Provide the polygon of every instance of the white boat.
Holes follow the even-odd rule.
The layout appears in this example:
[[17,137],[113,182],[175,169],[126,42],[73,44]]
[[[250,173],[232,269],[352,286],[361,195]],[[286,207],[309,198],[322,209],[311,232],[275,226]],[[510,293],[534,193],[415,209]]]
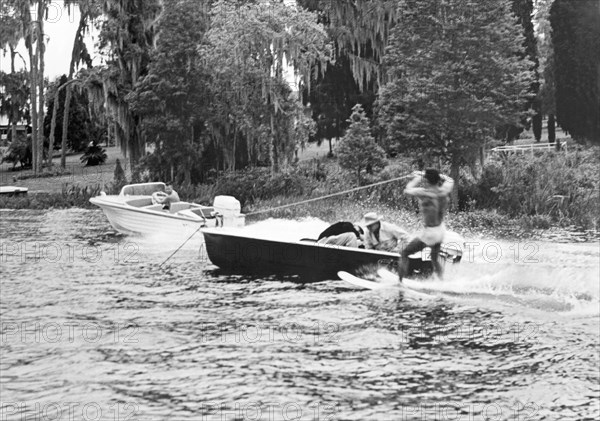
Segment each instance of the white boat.
[[28,190],[29,189],[24,187],[6,186],[1,186],[0,189],[0,194],[3,195],[15,196],[16,195],[22,195],[27,194]]
[[170,203],[170,209],[163,209],[163,204],[157,204],[152,195],[158,192],[165,192],[166,184],[161,182],[131,184],[123,187],[119,195],[106,195],[103,191],[100,196],[90,198],[90,202],[102,209],[114,229],[125,234],[148,235],[161,234],[174,235],[190,235],[202,227],[209,226],[215,226],[214,208],[184,201]]

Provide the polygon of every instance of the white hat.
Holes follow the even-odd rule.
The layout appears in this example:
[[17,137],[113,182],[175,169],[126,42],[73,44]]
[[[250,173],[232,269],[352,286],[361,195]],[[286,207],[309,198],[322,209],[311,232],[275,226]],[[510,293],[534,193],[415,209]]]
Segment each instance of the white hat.
[[367,227],[381,221],[382,218],[377,213],[373,212],[368,212],[370,213],[365,214],[363,220],[363,224]]

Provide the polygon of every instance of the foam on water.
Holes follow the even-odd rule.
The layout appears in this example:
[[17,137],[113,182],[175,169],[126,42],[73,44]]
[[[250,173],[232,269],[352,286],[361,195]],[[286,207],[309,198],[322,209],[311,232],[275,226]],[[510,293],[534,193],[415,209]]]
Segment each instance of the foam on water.
[[[589,316],[600,314],[600,249],[598,243],[563,244],[544,241],[525,240],[518,242],[503,241],[492,239],[465,240],[464,257],[460,264],[447,267],[445,280],[426,280],[414,285],[420,288],[461,297],[469,297],[486,300],[495,299],[509,304],[539,309],[545,311],[566,313],[573,315]],[[316,238],[320,232],[327,227],[328,223],[317,218],[306,218],[298,220],[289,220],[271,218],[248,226],[245,230],[250,234],[268,238],[294,241],[303,238]]]
[[317,218],[308,217],[297,220],[277,219],[271,218],[249,225],[243,230],[249,234],[272,239],[287,241],[297,241],[303,238],[309,238],[316,239],[321,232],[330,225],[328,223]]
[[[435,292],[451,300],[475,300],[479,302],[494,302],[552,312],[584,317],[600,314],[600,249],[598,243],[563,244],[544,241],[531,241],[511,242],[492,239],[465,239],[464,255],[460,264],[447,266],[444,280],[431,279],[410,283],[412,287]],[[270,218],[246,226],[243,231],[248,235],[284,241],[297,241],[303,238],[315,238],[330,224],[320,219],[310,217],[296,220]],[[178,246],[183,248],[171,259],[176,263],[185,263],[185,258],[195,258],[198,249],[202,249],[204,240],[202,233],[198,232],[188,240],[188,235],[160,234],[132,239],[142,250],[157,255],[157,259],[166,259]]]
[[453,267],[448,266],[445,281],[433,280],[424,281],[419,285],[425,289],[468,296],[477,296],[504,301],[512,304],[554,312],[567,312],[573,315],[594,315],[600,313],[600,289],[599,284],[600,274],[598,244],[562,244],[528,241],[520,243],[494,240],[485,240],[466,252],[461,263]]

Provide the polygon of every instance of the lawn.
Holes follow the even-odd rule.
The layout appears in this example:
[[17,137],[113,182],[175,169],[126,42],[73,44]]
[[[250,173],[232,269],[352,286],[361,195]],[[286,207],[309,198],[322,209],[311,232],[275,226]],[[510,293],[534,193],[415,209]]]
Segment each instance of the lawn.
[[[50,172],[48,168],[44,168],[44,173],[49,174],[44,177],[32,178],[33,173],[32,169],[20,170],[12,171],[12,163],[5,162],[0,165],[0,186],[15,186],[28,188],[30,193],[37,193],[41,192],[48,193],[61,192],[63,185],[66,183],[83,187],[99,185],[103,186],[113,181],[116,160],[119,159],[127,177],[131,176],[129,162],[121,152],[120,147],[114,146],[105,148],[107,155],[107,162],[101,166],[85,167],[80,161],[81,153],[68,155],[66,161],[66,175],[57,175],[60,165],[60,156],[54,156],[53,161],[54,173]],[[320,147],[312,143],[298,153],[300,161],[315,159],[320,159],[326,156],[329,149],[328,142],[323,142]]]

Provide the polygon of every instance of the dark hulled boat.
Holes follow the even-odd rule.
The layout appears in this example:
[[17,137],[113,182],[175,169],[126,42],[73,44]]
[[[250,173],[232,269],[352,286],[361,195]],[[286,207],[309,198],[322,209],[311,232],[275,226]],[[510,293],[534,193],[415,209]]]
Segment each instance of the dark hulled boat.
[[[241,273],[290,274],[301,276],[304,280],[317,280],[337,278],[337,271],[344,271],[355,273],[361,268],[376,265],[395,265],[400,254],[387,252],[322,244],[309,240],[287,241],[263,238],[245,233],[243,228],[231,229],[223,227],[203,229],[207,254],[213,264],[224,270]],[[427,250],[411,256],[410,267],[411,276],[428,275],[433,270]],[[443,261],[455,263],[462,257],[461,244],[454,242],[443,245],[441,255]]]

